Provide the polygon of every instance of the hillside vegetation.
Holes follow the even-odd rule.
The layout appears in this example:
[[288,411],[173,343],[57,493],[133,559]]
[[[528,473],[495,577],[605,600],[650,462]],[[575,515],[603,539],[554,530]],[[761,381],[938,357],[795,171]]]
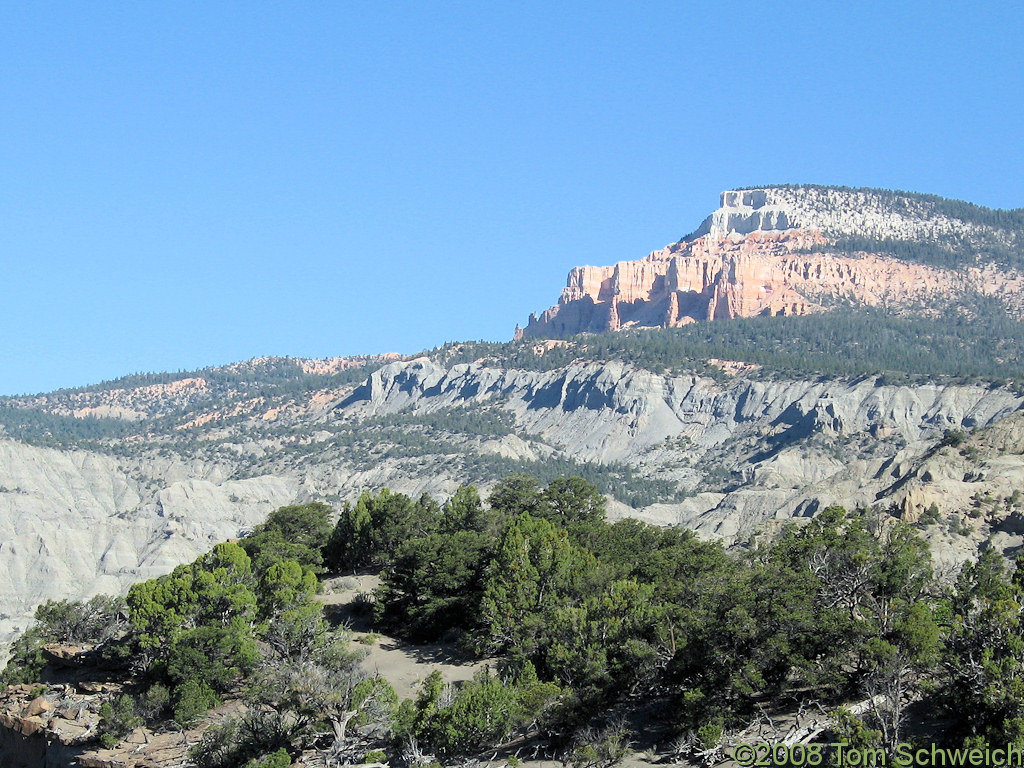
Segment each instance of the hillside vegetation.
[[933,381],[981,382],[999,384],[1024,379],[1024,324],[1011,318],[996,301],[978,297],[970,306],[946,305],[928,309],[926,314],[897,314],[869,308],[851,308],[804,316],[739,318],[668,329],[644,329],[576,336],[548,348],[531,342],[449,344],[428,354],[446,365],[483,360],[501,367],[552,370],[577,360],[618,360],[657,372],[718,374],[708,360],[738,361],[760,365],[759,378],[824,376],[834,378],[883,374],[889,383]]
[[[731,552],[678,529],[661,530],[636,521],[604,522],[602,496],[582,478],[559,478],[544,486],[527,475],[511,475],[497,484],[484,505],[473,487],[464,487],[443,504],[383,490],[344,507],[336,524],[321,503],[281,508],[240,543],[226,543],[166,576],[134,585],[125,601],[109,598],[41,605],[35,625],[16,643],[2,682],[46,685],[54,673],[42,652],[46,643],[86,643],[107,668],[121,668],[122,693],[105,695],[99,738],[109,747],[143,722],[152,730],[188,727],[221,701],[241,699],[246,710],[218,721],[188,754],[198,768],[286,766],[303,755],[320,754],[358,763],[365,754],[409,764],[454,763],[505,744],[527,744],[579,767],[618,763],[641,729],[660,733],[675,757],[717,754],[767,704],[812,700],[831,712],[833,736],[894,755],[899,743],[913,742],[923,723],[939,729],[928,738],[946,746],[1022,746],[1024,631],[1019,619],[1024,583],[994,551],[963,567],[954,585],[935,582],[927,549],[914,529],[881,513],[829,508],[803,527],[788,526],[777,537]],[[371,610],[377,626],[410,642],[451,639],[495,664],[458,688],[446,685],[439,674],[426,674],[418,697],[400,702],[385,677],[364,672],[344,629],[327,624],[316,596],[319,575],[371,568],[382,576]],[[840,705],[868,700],[856,715]]]

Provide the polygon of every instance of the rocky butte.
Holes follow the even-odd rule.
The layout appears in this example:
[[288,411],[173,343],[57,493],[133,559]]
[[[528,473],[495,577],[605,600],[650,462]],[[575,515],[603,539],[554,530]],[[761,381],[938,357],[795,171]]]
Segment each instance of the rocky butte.
[[1015,212],[994,211],[929,196],[880,190],[803,186],[723,191],[720,206],[690,235],[639,260],[619,262],[611,266],[573,267],[558,303],[516,330],[516,338],[563,337],[584,332],[606,332],[632,327],[676,327],[700,321],[759,316],[804,315],[844,304],[897,307],[973,292],[1001,298],[1018,317],[1024,307],[1022,273],[998,263],[1022,247],[1020,230],[1013,226]]

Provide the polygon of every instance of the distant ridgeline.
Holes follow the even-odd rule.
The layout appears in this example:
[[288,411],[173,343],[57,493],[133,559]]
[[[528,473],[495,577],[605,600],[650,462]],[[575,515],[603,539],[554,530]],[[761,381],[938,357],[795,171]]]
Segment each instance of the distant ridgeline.
[[398,355],[380,355],[318,360],[291,358],[258,358],[240,363],[185,372],[139,373],[100,383],[30,396],[0,397],[0,434],[37,444],[59,446],[144,435],[179,435],[190,416],[209,409],[230,410],[258,398],[276,402],[284,402],[320,391],[353,385],[390,360],[398,359]]
[[[667,480],[639,477],[627,463],[585,461],[570,456],[550,455],[540,459],[517,458],[479,449],[479,442],[514,435],[530,440],[540,439],[517,428],[513,415],[497,407],[479,409],[459,407],[378,416],[354,421],[323,420],[322,413],[397,354],[358,358],[340,358],[329,361],[286,358],[266,358],[190,372],[132,375],[100,384],[32,396],[0,398],[0,435],[38,446],[65,449],[83,449],[130,459],[151,450],[165,456],[175,455],[240,462],[237,446],[240,439],[272,445],[274,460],[293,466],[315,464],[327,455],[344,454],[358,472],[371,470],[384,458],[414,460],[441,454],[475,482],[487,483],[514,472],[527,472],[546,482],[561,476],[576,475],[594,483],[601,491],[635,507],[678,499],[675,485]],[[267,464],[243,459],[235,474],[239,478],[256,476],[268,470]],[[451,348],[447,346],[424,354],[451,357]],[[483,355],[503,345],[481,345]],[[0,493],[22,490],[0,486]],[[533,354],[535,365],[546,361]]]
[[[929,307],[919,304],[897,314],[879,307],[842,306],[831,311],[797,316],[760,316],[690,324],[675,328],[627,328],[618,333],[578,334],[558,341],[452,342],[421,354],[444,366],[476,362],[503,369],[551,371],[576,362],[621,361],[657,373],[725,376],[723,361],[745,364],[744,375],[759,378],[845,378],[876,375],[883,384],[916,384],[930,381],[1020,386],[1024,379],[1024,324],[1010,316],[999,299],[967,293],[955,301],[947,298]],[[28,397],[0,397],[0,434],[34,444],[57,447],[85,447],[106,452],[133,450],[142,442],[184,450],[201,438],[207,450],[223,442],[206,434],[213,428],[241,428],[255,439],[287,438],[298,427],[285,419],[253,419],[257,409],[268,411],[336,391],[338,399],[395,356],[380,356],[332,373],[309,371],[309,361],[286,359],[262,360],[178,374],[138,374],[102,384]],[[438,434],[482,438],[516,434],[515,426],[503,411],[471,412],[456,408],[432,413],[389,416],[358,424],[323,424],[319,428],[333,432],[329,445],[351,449],[385,437],[395,451],[412,456],[451,445],[436,445]],[[477,483],[514,471],[528,471],[550,480],[542,466],[523,466],[495,455],[473,454]],[[582,465],[557,467],[557,471],[582,475],[609,492],[606,466],[598,470]],[[297,456],[323,449],[323,442],[297,442],[283,448]],[[632,500],[637,488],[616,495]],[[632,487],[625,468],[621,480]]]
[[703,321],[745,317],[806,315],[846,306],[875,307],[899,314],[925,311],[936,304],[973,304],[977,296],[993,298],[1016,319],[1024,310],[1024,209],[996,210],[935,196],[873,189],[788,185],[724,191],[720,206],[690,235],[644,258],[608,266],[573,267],[558,304],[531,318],[526,328],[516,330],[517,337],[560,338],[583,332],[616,331],[633,327],[679,327]]

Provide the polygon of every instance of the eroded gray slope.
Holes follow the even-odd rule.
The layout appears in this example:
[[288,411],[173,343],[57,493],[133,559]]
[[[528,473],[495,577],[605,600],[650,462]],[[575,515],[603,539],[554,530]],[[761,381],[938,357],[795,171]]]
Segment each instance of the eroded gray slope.
[[11,632],[23,627],[37,604],[48,599],[75,599],[101,592],[122,593],[132,582],[167,572],[179,563],[189,561],[212,545],[256,524],[270,511],[294,498],[298,489],[294,478],[276,477],[228,480],[230,468],[172,461],[147,460],[128,463],[95,453],[38,448],[11,440],[0,440],[0,644],[8,639]]
[[[701,376],[663,376],[618,363],[582,363],[547,372],[501,369],[475,363],[446,367],[423,359],[386,365],[352,393],[332,401],[315,392],[306,396],[317,404],[290,423],[291,437],[254,438],[253,423],[266,421],[263,413],[218,429],[217,457],[199,441],[187,457],[171,447],[141,449],[129,459],[86,452],[32,447],[13,440],[0,440],[0,634],[25,625],[34,606],[47,598],[81,598],[99,591],[122,591],[135,580],[165,572],[259,522],[276,506],[313,499],[348,499],[385,485],[410,494],[430,492],[442,497],[467,480],[481,481],[463,460],[466,450],[539,460],[554,455],[582,461],[627,463],[642,477],[673,481],[691,496],[682,501],[634,510],[613,501],[613,515],[631,514],[660,523],[682,523],[710,536],[739,537],[768,519],[808,514],[828,503],[871,504],[893,483],[893,473],[930,449],[946,429],[988,425],[1021,408],[1022,398],[1006,390],[947,385],[911,387],[877,386],[873,379],[850,381],[767,381],[737,378],[721,382]],[[419,453],[388,450],[385,443],[369,462],[359,449],[332,442],[340,426],[353,425],[384,444],[394,432],[362,430],[379,416],[438,412],[452,408],[473,411],[497,409],[514,415],[515,433],[487,439],[443,434]],[[300,455],[288,449],[297,442],[308,443]]]
[[765,381],[740,378],[723,383],[700,376],[666,377],[617,363],[573,365],[553,372],[505,371],[478,365],[460,365],[447,370],[426,359],[387,365],[338,406],[339,417],[354,419],[413,411],[498,404],[513,413],[522,432],[536,434],[544,443],[578,459],[599,462],[626,462],[651,479],[671,479],[693,495],[680,503],[652,505],[639,511],[612,504],[613,515],[632,515],[661,524],[683,524],[705,535],[732,538],[750,533],[767,519],[809,514],[832,503],[869,506],[879,501],[891,481],[885,471],[927,451],[948,429],[984,427],[1021,408],[1022,398],[1006,390],[958,385],[879,386],[872,377],[851,381]]
[[909,442],[931,440],[948,428],[983,426],[1021,407],[1022,398],[1002,389],[958,385],[879,386],[872,377],[852,381],[764,381],[740,378],[724,383],[700,376],[666,377],[620,363],[583,363],[548,372],[497,369],[475,364],[465,364],[446,369],[426,358],[391,364],[374,373],[365,384],[338,405],[336,412],[344,418],[355,419],[412,411],[496,403],[515,414],[521,432],[539,434],[546,441],[584,458],[602,462],[627,460],[669,438],[684,436],[705,451],[743,437],[768,438],[781,445],[818,434],[849,436],[867,435]]

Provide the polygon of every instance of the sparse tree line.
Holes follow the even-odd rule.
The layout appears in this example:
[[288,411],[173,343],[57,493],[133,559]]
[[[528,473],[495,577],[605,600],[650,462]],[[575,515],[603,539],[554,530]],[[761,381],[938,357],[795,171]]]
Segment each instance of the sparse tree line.
[[[442,503],[383,490],[344,505],[338,518],[323,503],[283,507],[238,543],[226,543],[166,576],[135,584],[125,599],[98,597],[83,603],[51,602],[38,608],[35,624],[15,643],[2,683],[47,682],[44,643],[90,644],[103,663],[124,668],[129,685],[103,707],[103,739],[110,744],[139,724],[183,728],[225,699],[241,699],[245,709],[208,730],[190,756],[198,768],[287,766],[303,749],[320,749],[349,760],[454,761],[517,740],[564,756],[576,766],[609,765],[624,756],[631,736],[620,717],[656,701],[662,716],[651,727],[673,732],[693,751],[704,751],[752,720],[764,707],[811,700],[836,713],[837,738],[889,750],[926,732],[950,745],[1024,745],[1024,576],[993,550],[964,566],[953,584],[936,583],[926,546],[913,529],[884,514],[829,508],[804,525],[733,551],[678,529],[661,529],[632,520],[606,523],[601,493],[583,478],[557,478],[544,486],[528,475],[511,475],[497,484],[485,502],[470,485]],[[437,672],[426,677],[416,698],[400,701],[386,680],[360,670],[358,645],[326,621],[317,594],[320,576],[370,571],[382,575],[371,609],[377,627],[410,642],[452,641],[494,664],[469,682],[453,688]],[[836,708],[854,701],[868,703],[859,716]]]

